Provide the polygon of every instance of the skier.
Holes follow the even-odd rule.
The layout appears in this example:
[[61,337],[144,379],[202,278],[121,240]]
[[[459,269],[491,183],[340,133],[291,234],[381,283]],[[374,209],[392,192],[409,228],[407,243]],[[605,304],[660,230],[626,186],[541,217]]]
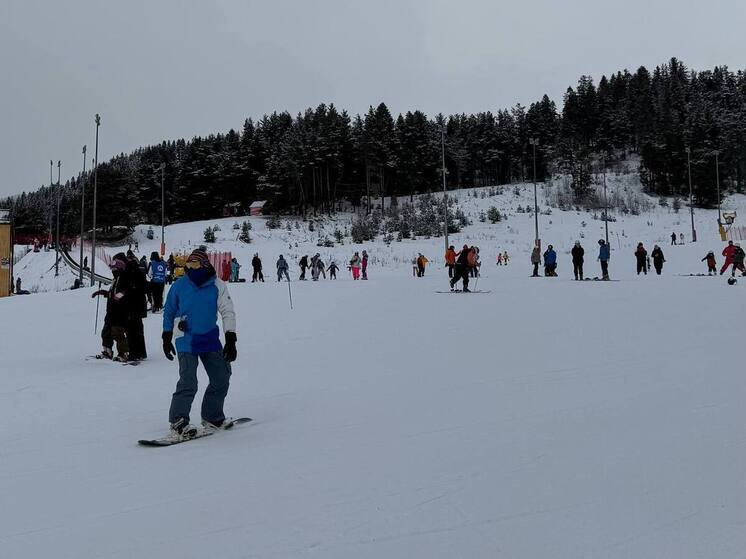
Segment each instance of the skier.
[[671,237],[671,245],[676,245],[677,243],[677,237],[675,232],[672,232]]
[[[130,310],[130,299],[132,295],[131,286],[128,282],[125,272],[127,267],[126,256],[122,253],[118,253],[112,260],[109,266],[113,276],[113,280],[108,290],[101,289],[92,294],[92,298],[103,296],[107,298],[106,309],[103,327],[101,332],[102,348],[99,358],[112,359],[116,361],[126,362],[130,359],[129,350],[128,330]],[[113,354],[113,348],[116,341],[117,354],[115,358]]]
[[[205,391],[201,408],[202,425],[204,429],[220,429],[225,419],[223,404],[229,388],[231,369],[230,365],[237,357],[236,344],[237,340],[235,315],[232,301],[226,284],[218,279],[205,251],[198,249],[191,253],[186,262],[186,275],[177,281],[169,292],[164,310],[162,339],[164,355],[171,361],[177,353],[179,365],[179,380],[173,395],[169,412],[170,434],[176,438],[187,439],[196,435],[197,429],[190,424],[190,409],[197,391],[197,366],[200,359],[209,377],[209,384]],[[225,345],[221,345],[217,320],[218,312],[222,317]],[[176,329],[176,348],[173,342]]]
[[504,265],[506,265],[507,266],[510,259],[508,253],[506,249],[503,254],[503,259]]
[[252,259],[252,266],[253,270],[252,279],[252,283],[259,281],[264,282],[262,271],[262,265],[261,260],[256,252]]
[[329,273],[329,279],[332,280],[330,279],[337,280],[336,273],[339,269],[339,268],[334,260],[330,264],[328,269]]
[[[147,279],[148,269],[148,263],[144,254],[137,262],[140,271],[145,281],[144,282],[146,301],[147,299],[146,311],[152,309],[153,305],[153,299],[152,294],[150,288],[150,283]],[[134,258],[134,252],[133,255]]]
[[547,249],[543,255],[544,261],[545,277],[557,277],[556,269],[557,265],[557,256],[554,250],[552,245],[550,244]]
[[497,260],[496,264],[499,266],[503,265],[502,264],[502,253],[500,252],[498,252],[497,256]]
[[532,251],[531,256],[531,262],[533,266],[533,270],[532,277],[539,277],[538,269],[541,262],[541,254],[539,246],[535,246]]
[[422,253],[418,253],[418,256],[416,261],[417,269],[417,277],[424,277],[425,273],[426,265],[429,261]]
[[469,282],[469,266],[468,262],[470,249],[466,243],[458,254],[454,270],[454,275],[450,282],[450,289],[454,291],[456,283],[461,279],[463,283],[463,292],[469,292],[468,286]]
[[581,245],[580,241],[576,241],[571,251],[573,267],[573,271],[575,280],[583,281],[584,248]]
[[709,251],[701,261],[706,261],[708,268],[708,275],[717,274],[717,270],[716,259],[713,251]]
[[[368,255],[366,250],[363,250],[362,253],[361,267],[362,275],[362,280],[368,280],[367,273],[368,259]],[[323,272],[323,263],[322,265],[322,274]]]
[[173,282],[175,269],[176,266],[174,257],[171,252],[167,261],[167,268],[168,272],[167,281],[169,285]]
[[656,275],[661,275],[664,261],[665,263],[665,258],[660,247],[658,245],[654,245],[654,250],[650,253],[653,261],[653,265],[656,271]]
[[[313,281],[318,281],[320,273],[319,268],[320,259],[320,255],[318,253],[312,257],[310,263],[311,272]],[[321,267],[323,271],[323,262],[321,262]]]
[[684,244],[684,234],[682,233],[680,233],[678,237],[679,241],[679,244],[682,245]]
[[282,276],[284,275],[289,283],[290,280],[289,273],[288,271],[289,267],[287,261],[285,260],[283,255],[280,255],[278,260],[276,264],[277,274],[277,282],[282,281]]
[[734,277],[737,269],[742,272],[742,276],[746,276],[746,270],[744,267],[744,260],[746,256],[746,252],[741,248],[740,244],[737,243],[735,246],[735,250],[733,254],[733,258],[732,271],[731,276]]
[[642,272],[647,276],[647,264],[646,260],[647,256],[647,252],[641,241],[637,246],[637,248],[634,254],[635,254],[637,266],[637,276]]
[[147,355],[142,319],[147,317],[147,300],[146,296],[147,284],[145,273],[136,257],[129,251],[124,272],[125,280],[129,287],[129,312],[127,334],[129,349],[129,358],[134,361],[146,359]]
[[413,257],[412,262],[412,269],[413,277],[417,277],[418,275],[418,257]]
[[733,257],[736,249],[732,240],[730,240],[727,246],[723,249],[722,254],[725,258],[725,261],[720,271],[721,276],[731,265],[733,261]]
[[609,246],[603,238],[598,241],[599,247],[599,252],[598,261],[600,262],[602,273],[602,280],[609,280],[608,265],[610,258],[610,251]]
[[230,280],[232,282],[239,282],[239,273],[241,266],[235,257],[233,257],[230,262],[231,271]]
[[[448,247],[445,253],[445,257],[444,258],[446,267],[448,268],[448,273],[449,279],[453,277],[454,270],[456,259],[456,254],[455,249],[453,245]],[[498,259],[498,265],[500,262]]]
[[152,307],[152,312],[160,312],[163,307],[163,297],[166,274],[166,264],[162,259],[158,252],[151,252],[150,262],[148,268],[148,272],[150,275],[150,291],[152,295],[153,302]]
[[471,277],[479,277],[479,267],[481,266],[481,262],[479,260],[479,248],[473,245],[470,249],[468,257],[469,271]]
[[299,260],[299,265],[301,269],[301,274],[299,278],[299,280],[306,281],[306,276],[305,278],[306,270],[309,266],[308,257],[309,256],[305,255]]
[[359,253],[355,252],[352,258],[349,263],[349,266],[352,274],[353,280],[359,280],[360,274],[361,259]]

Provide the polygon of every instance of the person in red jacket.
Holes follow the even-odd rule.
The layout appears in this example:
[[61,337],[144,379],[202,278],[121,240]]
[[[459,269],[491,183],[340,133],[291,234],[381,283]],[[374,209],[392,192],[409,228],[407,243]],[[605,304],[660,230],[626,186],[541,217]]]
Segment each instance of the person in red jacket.
[[733,262],[733,258],[737,248],[732,241],[729,241],[727,246],[723,249],[722,254],[725,258],[725,261],[720,271],[720,276],[731,266]]

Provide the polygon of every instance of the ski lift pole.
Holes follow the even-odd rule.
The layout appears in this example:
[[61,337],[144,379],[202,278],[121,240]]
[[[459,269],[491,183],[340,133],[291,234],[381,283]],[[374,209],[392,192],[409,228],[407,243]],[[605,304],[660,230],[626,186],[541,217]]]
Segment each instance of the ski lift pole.
[[[97,296],[96,299],[97,304],[96,305],[96,313],[94,329],[94,334],[98,333],[97,332],[97,326],[99,310],[99,296]],[[99,282],[99,291],[101,287],[101,282]]]

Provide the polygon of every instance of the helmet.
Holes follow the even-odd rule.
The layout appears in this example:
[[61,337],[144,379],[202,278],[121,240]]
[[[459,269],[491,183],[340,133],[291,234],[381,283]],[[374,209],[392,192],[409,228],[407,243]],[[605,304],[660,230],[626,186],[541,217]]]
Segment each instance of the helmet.
[[734,277],[730,277],[729,279],[728,277],[727,283],[730,285],[734,285],[737,283],[737,279]]

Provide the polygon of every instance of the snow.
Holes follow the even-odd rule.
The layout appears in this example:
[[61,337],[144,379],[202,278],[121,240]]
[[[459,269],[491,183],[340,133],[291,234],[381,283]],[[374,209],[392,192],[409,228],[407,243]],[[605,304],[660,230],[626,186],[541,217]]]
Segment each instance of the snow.
[[[507,189],[499,205],[510,213],[508,221],[494,226],[478,223],[452,239],[454,245],[472,237],[482,247],[483,273],[478,286],[493,293],[477,295],[436,294],[446,286],[442,267],[432,264],[424,279],[412,279],[408,257],[417,250],[441,259],[442,238],[322,249],[344,263],[351,250],[367,249],[374,260],[369,282],[352,282],[342,270],[338,282],[292,282],[294,310],[289,309],[287,284],[272,279],[274,257],[316,252],[315,233],[266,231],[261,218],[252,218],[254,243],[244,247],[232,240],[232,218],[168,227],[169,249],[199,244],[207,224],[221,224],[217,249],[235,249],[244,264],[256,250],[264,257],[267,283],[230,285],[237,312],[239,353],[226,406],[228,415],[253,417],[256,423],[164,450],[138,447],[135,440],[163,434],[178,368],[160,353],[160,316],[147,317],[145,328],[151,358],[136,368],[83,359],[98,349],[91,289],[0,299],[0,351],[3,374],[0,402],[5,428],[0,454],[0,557],[159,557],[200,558],[557,557],[735,557],[746,546],[746,451],[743,368],[739,357],[745,280],[729,287],[723,278],[677,276],[704,270],[703,253],[721,248],[709,212],[697,210],[700,243],[689,243],[688,213],[662,210],[609,223],[613,241],[612,283],[570,281],[568,249],[585,229],[586,269],[596,275],[595,242],[604,224],[583,213],[557,211],[541,218],[542,238],[559,249],[559,278],[529,279],[528,250],[533,238],[533,217],[509,210],[533,193],[526,187],[520,199]],[[667,259],[664,276],[635,276],[633,250],[638,240],[661,244]],[[509,267],[496,267],[492,258],[498,247],[513,256]],[[153,250],[161,240],[145,241],[146,225],[137,231],[141,252]],[[671,227],[686,234],[686,245],[669,247]],[[461,203],[478,208],[494,203],[463,194]],[[199,421],[199,395],[191,420]]]

